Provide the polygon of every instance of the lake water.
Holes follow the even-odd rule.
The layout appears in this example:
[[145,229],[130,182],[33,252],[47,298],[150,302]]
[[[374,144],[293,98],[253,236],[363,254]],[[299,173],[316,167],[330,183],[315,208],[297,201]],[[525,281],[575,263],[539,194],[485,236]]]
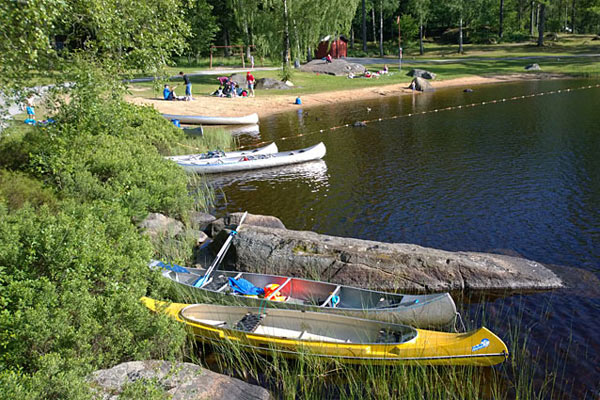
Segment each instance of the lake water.
[[[275,140],[282,150],[306,147],[323,141],[327,147],[325,161],[249,174],[224,175],[210,178],[221,190],[217,213],[241,211],[278,216],[288,228],[378,241],[411,243],[448,250],[480,251],[522,256],[549,265],[570,284],[570,289],[539,293],[513,293],[495,297],[472,294],[455,298],[467,319],[475,318],[484,303],[487,325],[507,341],[511,327],[519,324],[522,338],[528,332],[528,347],[542,370],[547,367],[559,373],[558,379],[570,398],[599,398],[600,390],[600,88],[578,90],[489,104],[494,100],[599,83],[588,79],[508,83],[476,87],[473,93],[464,93],[461,88],[446,89],[431,93],[382,98],[287,113],[261,120],[261,137],[242,136],[242,145]],[[484,101],[485,105],[409,116],[405,115]],[[357,127],[328,128],[379,118],[384,120]],[[397,119],[385,119],[396,115],[405,116]]]

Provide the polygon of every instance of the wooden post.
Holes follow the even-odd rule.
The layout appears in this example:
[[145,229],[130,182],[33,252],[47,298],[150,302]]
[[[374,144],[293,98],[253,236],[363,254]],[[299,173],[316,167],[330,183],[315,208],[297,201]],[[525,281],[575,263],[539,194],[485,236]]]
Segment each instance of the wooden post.
[[240,51],[242,62],[242,68],[245,69],[245,63],[244,50],[243,46],[244,45],[240,46]]
[[213,55],[213,47],[211,46],[210,50],[210,54],[209,69],[212,69]]

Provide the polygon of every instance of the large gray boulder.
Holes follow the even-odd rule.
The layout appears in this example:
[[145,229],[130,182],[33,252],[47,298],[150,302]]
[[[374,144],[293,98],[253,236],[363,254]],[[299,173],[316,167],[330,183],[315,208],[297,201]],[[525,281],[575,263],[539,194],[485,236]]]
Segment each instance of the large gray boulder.
[[117,400],[126,385],[138,381],[152,383],[164,389],[166,398],[174,400],[202,400],[206,399],[221,400],[267,400],[271,398],[269,392],[264,388],[246,383],[240,380],[216,373],[191,363],[177,363],[155,360],[144,361],[126,362],[109,369],[95,371],[88,378],[92,390],[95,394],[94,398],[105,400]]
[[[562,281],[553,272],[536,262],[521,258],[492,254],[468,252],[452,252],[423,247],[411,244],[387,243],[323,235],[312,232],[287,230],[253,226],[245,226],[235,237],[227,261],[227,268],[243,271],[320,279],[341,284],[387,290],[407,290],[423,292],[471,289],[546,289],[563,287]],[[214,241],[219,242],[224,241],[225,231]]]
[[290,89],[290,85],[289,87],[285,82],[271,78],[260,78],[262,79],[257,79],[256,84],[256,89],[263,90],[269,90],[273,89],[278,90],[283,90]]
[[420,91],[423,92],[432,92],[436,90],[433,87],[430,82],[429,82],[423,78],[417,77],[416,77],[412,80],[410,88],[411,87],[412,88],[414,84],[414,90]]
[[[248,213],[243,223],[243,226],[249,225],[250,226],[258,226],[277,229],[287,229],[283,223],[279,218],[273,216],[257,215]],[[211,222],[207,229],[210,236],[214,238],[219,232],[225,228],[235,228],[239,223],[243,214],[242,212],[237,212]]]
[[173,237],[179,234],[183,231],[184,227],[183,223],[179,221],[159,213],[150,213],[146,219],[142,221],[139,225],[143,232],[152,238],[163,237]]
[[299,71],[325,74],[339,76],[347,76],[350,72],[355,76],[363,75],[367,69],[364,66],[356,63],[350,63],[343,59],[333,59],[331,63],[319,59],[317,60],[313,60],[301,66]]
[[541,70],[541,67],[536,63],[532,63],[534,64],[530,64],[525,67],[525,70],[530,71],[537,71]]
[[426,79],[430,79],[432,80],[436,78],[436,74],[425,70],[419,69],[411,69],[413,70],[409,71],[407,75],[413,77],[418,77]]

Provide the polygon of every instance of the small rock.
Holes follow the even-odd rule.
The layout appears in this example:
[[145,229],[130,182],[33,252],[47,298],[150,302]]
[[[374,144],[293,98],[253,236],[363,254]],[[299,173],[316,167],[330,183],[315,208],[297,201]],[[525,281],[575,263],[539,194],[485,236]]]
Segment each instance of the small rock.
[[209,238],[207,234],[201,231],[198,231],[196,235],[197,239],[197,245],[200,245],[206,242]]
[[217,218],[210,214],[202,212],[190,212],[189,216],[190,224],[194,229],[204,230],[213,221]]
[[[255,215],[248,213],[244,221],[244,225],[260,226],[269,228],[280,229],[287,229],[279,218],[273,216]],[[230,228],[234,228],[239,222],[243,213],[237,212],[238,213],[233,213],[226,217],[215,220],[207,227],[206,232],[213,238],[222,230],[227,227]]]
[[541,70],[541,67],[536,63],[532,63],[534,64],[530,64],[525,67],[525,70],[530,71],[537,71]]
[[409,76],[422,78],[426,79],[430,79],[432,80],[436,78],[436,74],[425,70],[419,69],[412,69],[407,75]]
[[473,89],[469,88],[467,88],[463,90],[463,92],[468,93],[474,92],[473,91]]
[[183,223],[179,221],[159,213],[150,213],[147,218],[140,223],[139,227],[143,229],[145,234],[149,235],[152,239],[161,236],[174,237],[183,231],[184,227]]
[[151,383],[155,381],[155,387],[163,388],[165,397],[174,400],[197,400],[204,399],[227,400],[267,400],[271,398],[269,392],[264,388],[246,383],[240,380],[216,373],[191,363],[179,363],[155,360],[122,363],[109,369],[95,371],[87,378],[96,399],[117,400],[126,385],[139,381]]
[[362,121],[357,121],[351,126],[356,127],[365,127],[367,126],[366,122]]
[[294,85],[291,81],[287,80],[283,83],[286,83],[284,84],[290,87],[294,87]]

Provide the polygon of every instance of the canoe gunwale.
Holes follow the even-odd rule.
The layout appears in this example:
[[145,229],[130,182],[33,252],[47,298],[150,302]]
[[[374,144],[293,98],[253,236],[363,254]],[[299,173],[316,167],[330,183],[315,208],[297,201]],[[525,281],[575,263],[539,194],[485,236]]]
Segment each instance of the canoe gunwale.
[[[369,357],[349,356],[326,354],[311,353],[312,356],[323,358],[349,360],[366,361],[395,361],[399,362],[406,361],[413,361],[442,360],[484,358],[503,357],[506,361],[510,355],[510,352],[503,351],[498,353],[463,355],[433,356],[425,357]],[[241,342],[236,344],[242,347],[260,351],[274,351],[278,353],[284,353],[294,355],[299,355],[304,353],[284,349],[280,347],[276,348],[271,348],[244,343]],[[210,338],[194,333],[193,336],[199,339],[219,343],[220,341],[215,338]],[[348,345],[348,343],[338,343],[342,345]],[[364,346],[369,344],[360,344]]]

